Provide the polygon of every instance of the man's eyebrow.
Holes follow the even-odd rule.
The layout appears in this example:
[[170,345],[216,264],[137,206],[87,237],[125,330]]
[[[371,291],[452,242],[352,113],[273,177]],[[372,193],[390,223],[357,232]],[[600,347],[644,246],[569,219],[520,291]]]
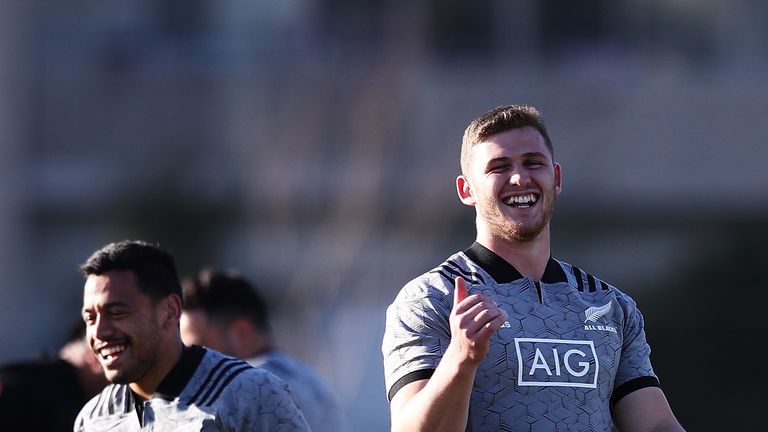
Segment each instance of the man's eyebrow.
[[507,156],[501,156],[499,157],[493,158],[488,161],[486,165],[490,165],[501,162],[506,162],[511,158]]
[[[122,301],[113,301],[97,307],[99,309],[108,310],[113,309],[119,307],[126,307],[129,305],[128,304]],[[81,314],[91,311],[96,308],[92,307],[85,307],[81,310]]]
[[[527,152],[520,155],[520,158],[525,159],[537,158],[550,159],[546,153],[535,151],[537,152]],[[513,158],[510,156],[501,156],[490,159],[485,166],[489,166],[498,163],[506,163]]]
[[527,152],[522,155],[522,156],[528,158],[535,158],[539,157],[543,158],[548,159],[548,155],[542,152]]

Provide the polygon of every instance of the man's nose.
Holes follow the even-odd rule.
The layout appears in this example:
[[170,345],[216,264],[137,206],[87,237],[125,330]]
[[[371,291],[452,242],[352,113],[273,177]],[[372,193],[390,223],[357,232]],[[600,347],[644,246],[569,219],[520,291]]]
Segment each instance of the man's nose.
[[518,186],[525,186],[529,180],[529,176],[522,170],[515,170],[512,174],[509,180],[510,184]]
[[100,340],[104,340],[110,336],[114,333],[114,329],[109,319],[105,319],[103,316],[99,316],[94,324],[94,334],[95,338]]

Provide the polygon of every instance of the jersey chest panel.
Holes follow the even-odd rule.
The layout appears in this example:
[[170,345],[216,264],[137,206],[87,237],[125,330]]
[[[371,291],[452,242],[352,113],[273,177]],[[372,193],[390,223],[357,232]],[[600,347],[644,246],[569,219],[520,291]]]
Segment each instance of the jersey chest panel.
[[472,397],[471,422],[476,426],[474,430],[546,430],[550,426],[569,424],[590,424],[597,430],[611,430],[609,402],[622,349],[622,312],[610,290],[584,294],[566,283],[538,284],[525,278],[512,283],[493,286],[477,286],[482,293],[494,299],[509,315],[508,320],[491,339],[489,353],[478,369]]

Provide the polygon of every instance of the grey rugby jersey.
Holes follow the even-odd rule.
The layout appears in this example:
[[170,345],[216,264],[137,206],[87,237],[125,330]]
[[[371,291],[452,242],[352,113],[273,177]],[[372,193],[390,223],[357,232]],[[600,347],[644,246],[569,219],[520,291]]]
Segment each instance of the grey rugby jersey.
[[83,407],[74,425],[74,431],[133,431],[142,430],[165,431],[310,431],[286,384],[271,373],[255,368],[241,360],[226,356],[216,351],[194,346],[185,349],[181,360],[161,383],[152,399],[142,402],[137,412],[137,402],[127,384],[110,384]]
[[262,355],[247,359],[253,366],[260,367],[274,374],[284,381],[291,387],[294,398],[313,432],[345,432],[346,426],[335,395],[318,374],[307,365],[279,351],[271,351]]
[[509,314],[508,320],[491,338],[488,356],[478,367],[471,396],[467,430],[476,432],[573,430],[608,431],[612,430],[611,407],[618,399],[639,388],[660,385],[649,360],[650,350],[645,337],[643,319],[633,300],[616,288],[569,264],[550,258],[541,282],[524,277],[503,259],[476,242],[465,251],[454,254],[438,267],[416,278],[405,285],[387,311],[385,332],[382,345],[387,393],[390,400],[399,389],[410,382],[431,377],[450,341],[449,317],[453,304],[454,278],[460,275],[468,282],[469,293],[480,293],[493,299]]

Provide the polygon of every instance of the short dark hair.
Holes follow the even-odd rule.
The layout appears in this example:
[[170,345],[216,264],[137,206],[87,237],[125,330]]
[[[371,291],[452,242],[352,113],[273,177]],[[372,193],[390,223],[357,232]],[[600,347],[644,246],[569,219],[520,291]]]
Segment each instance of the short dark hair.
[[118,242],[107,244],[92,254],[80,267],[81,272],[86,276],[93,275],[102,275],[111,271],[131,271],[135,276],[140,290],[154,300],[158,300],[174,293],[182,298],[182,290],[173,256],[170,251],[163,249],[159,245],[137,240],[124,240]]
[[536,108],[525,105],[506,105],[494,108],[482,114],[473,120],[465,130],[462,141],[461,158],[461,167],[464,174],[468,173],[469,169],[471,150],[474,145],[491,136],[509,130],[529,126],[533,127],[541,134],[552,157],[554,157],[553,146],[540,113]]
[[257,329],[269,333],[269,316],[267,304],[254,286],[236,271],[228,270],[202,269],[195,278],[187,278],[183,280],[184,310],[199,310],[204,312],[209,319],[220,323],[227,324],[241,317],[249,319]]

